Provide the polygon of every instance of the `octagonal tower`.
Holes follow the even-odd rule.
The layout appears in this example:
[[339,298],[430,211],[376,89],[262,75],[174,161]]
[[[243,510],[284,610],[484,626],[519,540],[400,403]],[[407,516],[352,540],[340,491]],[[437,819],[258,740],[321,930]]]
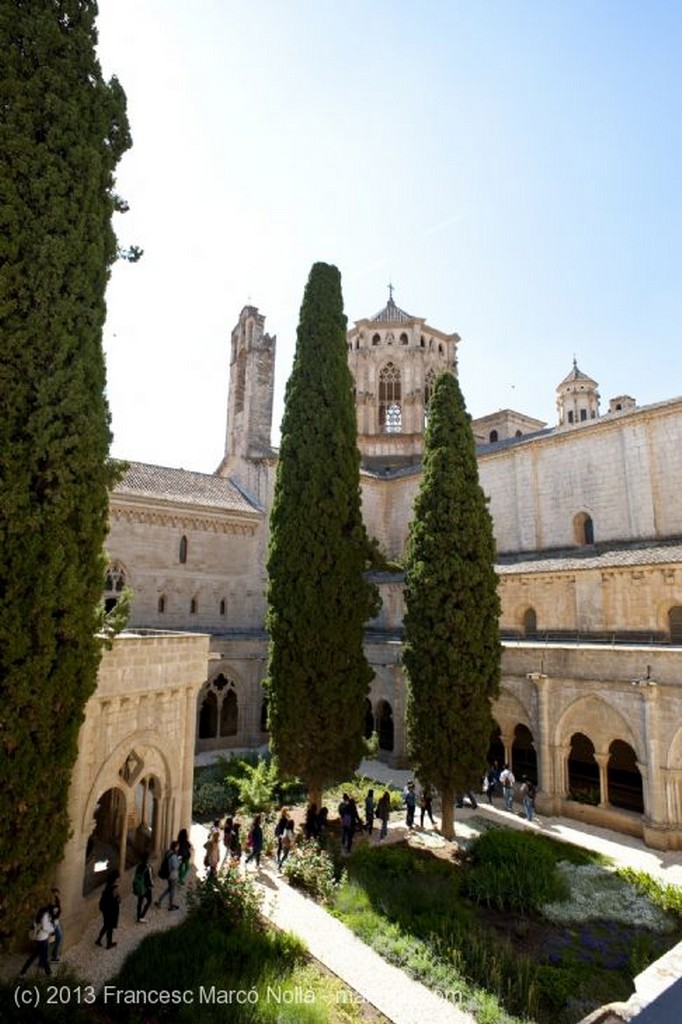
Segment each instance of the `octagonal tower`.
[[410,315],[394,304],[391,285],[388,304],[372,318],[358,320],[348,334],[348,359],[355,386],[358,440],[363,467],[373,471],[392,470],[419,463],[423,457],[424,435],[430,395],[436,377],[445,371],[457,374],[457,348],[460,338],[457,334],[447,334],[428,325],[424,319]]

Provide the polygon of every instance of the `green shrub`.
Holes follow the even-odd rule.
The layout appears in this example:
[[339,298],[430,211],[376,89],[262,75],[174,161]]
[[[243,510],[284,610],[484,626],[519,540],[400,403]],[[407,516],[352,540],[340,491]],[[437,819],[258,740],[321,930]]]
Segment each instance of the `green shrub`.
[[193,798],[193,816],[201,820],[207,820],[221,815],[230,808],[227,791],[223,783],[210,781],[195,787]]
[[333,859],[312,840],[301,840],[297,845],[284,864],[283,873],[290,884],[324,903],[331,903],[334,898],[336,887]]
[[538,910],[544,904],[565,900],[568,896],[568,887],[557,871],[553,851],[533,835],[509,830],[492,830],[481,835],[472,846],[472,863],[465,872],[462,891],[478,904],[525,914]]
[[217,877],[210,875],[199,881],[194,889],[188,890],[187,899],[191,913],[197,915],[203,920],[217,920],[227,924],[254,927],[258,925],[262,896],[250,877],[242,875],[238,867],[226,866]]
[[665,911],[676,915],[682,919],[682,887],[661,882],[645,872],[626,867],[617,869],[618,875],[648,897],[654,905]]

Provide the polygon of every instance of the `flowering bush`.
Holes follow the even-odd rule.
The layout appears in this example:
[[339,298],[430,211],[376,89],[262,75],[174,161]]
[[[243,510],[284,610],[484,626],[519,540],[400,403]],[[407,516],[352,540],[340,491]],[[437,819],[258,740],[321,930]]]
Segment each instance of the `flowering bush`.
[[251,878],[243,876],[237,866],[227,866],[216,876],[207,876],[203,881],[199,881],[195,889],[188,891],[187,898],[191,911],[199,914],[203,920],[218,919],[226,923],[253,927],[259,923],[262,897]]
[[556,867],[570,889],[569,899],[564,902],[547,902],[541,909],[543,915],[553,922],[563,924],[602,919],[620,922],[627,925],[643,927],[658,932],[670,932],[674,926],[669,916],[653,904],[649,898],[613,872],[596,865],[576,865],[561,861]]
[[314,840],[301,840],[288,858],[284,865],[283,873],[290,884],[324,903],[329,903],[333,901],[336,888],[333,860]]

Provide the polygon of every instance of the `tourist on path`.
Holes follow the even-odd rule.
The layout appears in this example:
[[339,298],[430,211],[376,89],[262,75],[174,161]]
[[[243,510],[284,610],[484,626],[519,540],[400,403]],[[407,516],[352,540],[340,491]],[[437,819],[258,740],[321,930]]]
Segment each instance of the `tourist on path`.
[[149,863],[149,854],[146,850],[142,855],[141,859],[136,868],[133,880],[133,893],[137,897],[136,920],[139,923],[147,923],[146,917],[152,902],[153,876],[152,869]]
[[416,804],[415,785],[413,781],[409,781],[403,792],[403,798],[406,810],[406,826],[413,829]]
[[220,860],[220,831],[214,828],[204,846],[205,851],[204,865],[207,869],[207,876],[217,876]]
[[263,830],[261,824],[261,815],[256,815],[253,820],[246,845],[250,847],[250,852],[245,861],[245,865],[248,865],[251,861],[255,859],[257,869],[260,870],[260,859],[263,847]]
[[368,835],[372,835],[373,831],[375,812],[374,789],[369,789],[364,802],[365,818],[365,825]]
[[43,969],[47,976],[52,974],[48,958],[49,942],[50,938],[54,933],[54,925],[51,914],[51,904],[39,909],[35,916],[32,934],[33,948],[28,958],[20,970],[20,975],[25,975],[31,965],[37,960],[39,967]]
[[493,798],[499,783],[500,775],[499,769],[497,761],[494,761],[490,766],[486,775],[486,792],[489,804],[494,806]]
[[379,839],[384,839],[387,835],[387,829],[390,816],[390,794],[386,790],[378,801],[376,810],[377,816],[381,822]]
[[178,883],[183,886],[191,865],[192,861],[193,848],[190,842],[187,828],[183,828],[179,831],[178,838],[178,854],[180,863]]
[[277,845],[276,858],[278,869],[281,865],[283,848],[283,838],[287,830],[289,820],[287,807],[282,807],[279,818],[275,828],[275,836],[277,840]]
[[95,942],[97,946],[102,946],[102,940],[106,935],[106,949],[112,948],[117,945],[113,940],[113,933],[119,923],[120,903],[119,881],[120,875],[118,869],[112,869],[108,872],[107,880],[99,901],[99,908],[102,914],[102,927]]
[[432,826],[435,828],[435,823],[432,811],[432,804],[433,800],[430,787],[426,786],[422,790],[420,798],[420,826],[423,830],[426,814],[429,818]]
[[514,788],[516,780],[509,764],[505,764],[504,768],[500,775],[500,781],[502,785],[505,809],[509,811],[513,811],[513,806]]
[[536,786],[523,774],[520,792],[523,807],[527,818],[529,822],[533,821],[535,808],[535,804]]
[[[176,902],[176,893],[179,876],[180,859],[178,853],[178,843],[175,839],[171,844],[170,848],[165,855],[165,862],[167,866],[167,886],[163,893],[156,900],[155,907],[160,908],[162,902],[167,895],[169,899],[169,911],[179,910],[179,906]],[[163,878],[160,868],[159,877]]]

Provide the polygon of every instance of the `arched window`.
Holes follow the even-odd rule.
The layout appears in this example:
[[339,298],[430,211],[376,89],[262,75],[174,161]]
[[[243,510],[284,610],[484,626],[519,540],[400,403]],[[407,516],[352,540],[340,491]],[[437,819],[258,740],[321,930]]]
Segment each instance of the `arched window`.
[[576,515],[573,520],[574,532],[574,537],[576,544],[583,546],[594,545],[594,526],[593,521],[587,513],[581,512]]
[[386,433],[400,433],[402,428],[401,389],[400,371],[394,364],[389,362],[381,371],[379,377],[379,427]]
[[409,341],[408,336],[407,334],[403,332],[400,336],[400,341],[402,345],[408,345]]
[[523,437],[522,432],[519,428],[515,433],[515,437],[518,438]]
[[523,621],[523,631],[525,636],[535,636],[537,633],[537,616],[534,608],[530,607],[524,612]]
[[377,347],[380,343],[381,339],[379,334],[375,333],[372,338],[372,345]]
[[201,706],[199,716],[199,739],[205,739],[213,738],[217,735],[218,717],[218,698],[215,692],[210,691],[206,694]]
[[122,592],[126,584],[126,574],[122,564],[115,562],[108,566],[105,576],[104,587],[104,604],[105,612],[110,612],[115,607]]
[[595,750],[593,743],[587,736],[581,733],[575,733],[571,738],[571,747],[568,762],[568,775],[569,795],[570,799],[583,803],[598,805],[600,801],[600,784],[599,769],[594,756]]
[[223,597],[220,602],[219,607],[219,613],[221,617],[226,617],[226,601]]
[[237,697],[233,683],[229,688],[223,697],[221,708],[220,723],[220,736],[232,736],[237,734],[238,730],[238,704]]
[[165,595],[160,595],[158,599],[157,609],[159,614],[164,614],[166,609],[166,600]]
[[197,612],[198,605],[196,597],[193,597],[190,602],[190,614],[196,614]]
[[611,805],[640,813],[644,812],[642,779],[637,763],[635,752],[630,745],[620,740],[615,740],[610,744],[607,771],[608,801]]
[[184,565],[187,561],[188,545],[187,538],[184,534],[180,539],[179,548],[179,562]]
[[489,441],[490,443],[494,443],[498,441],[499,437],[498,436],[498,431],[496,430],[491,430],[489,436]]
[[670,608],[668,615],[668,620],[670,636],[670,642],[673,644],[682,644],[682,606],[675,606]]
[[531,731],[523,724],[516,725],[512,747],[512,770],[518,780],[525,774],[537,784],[537,760]]

